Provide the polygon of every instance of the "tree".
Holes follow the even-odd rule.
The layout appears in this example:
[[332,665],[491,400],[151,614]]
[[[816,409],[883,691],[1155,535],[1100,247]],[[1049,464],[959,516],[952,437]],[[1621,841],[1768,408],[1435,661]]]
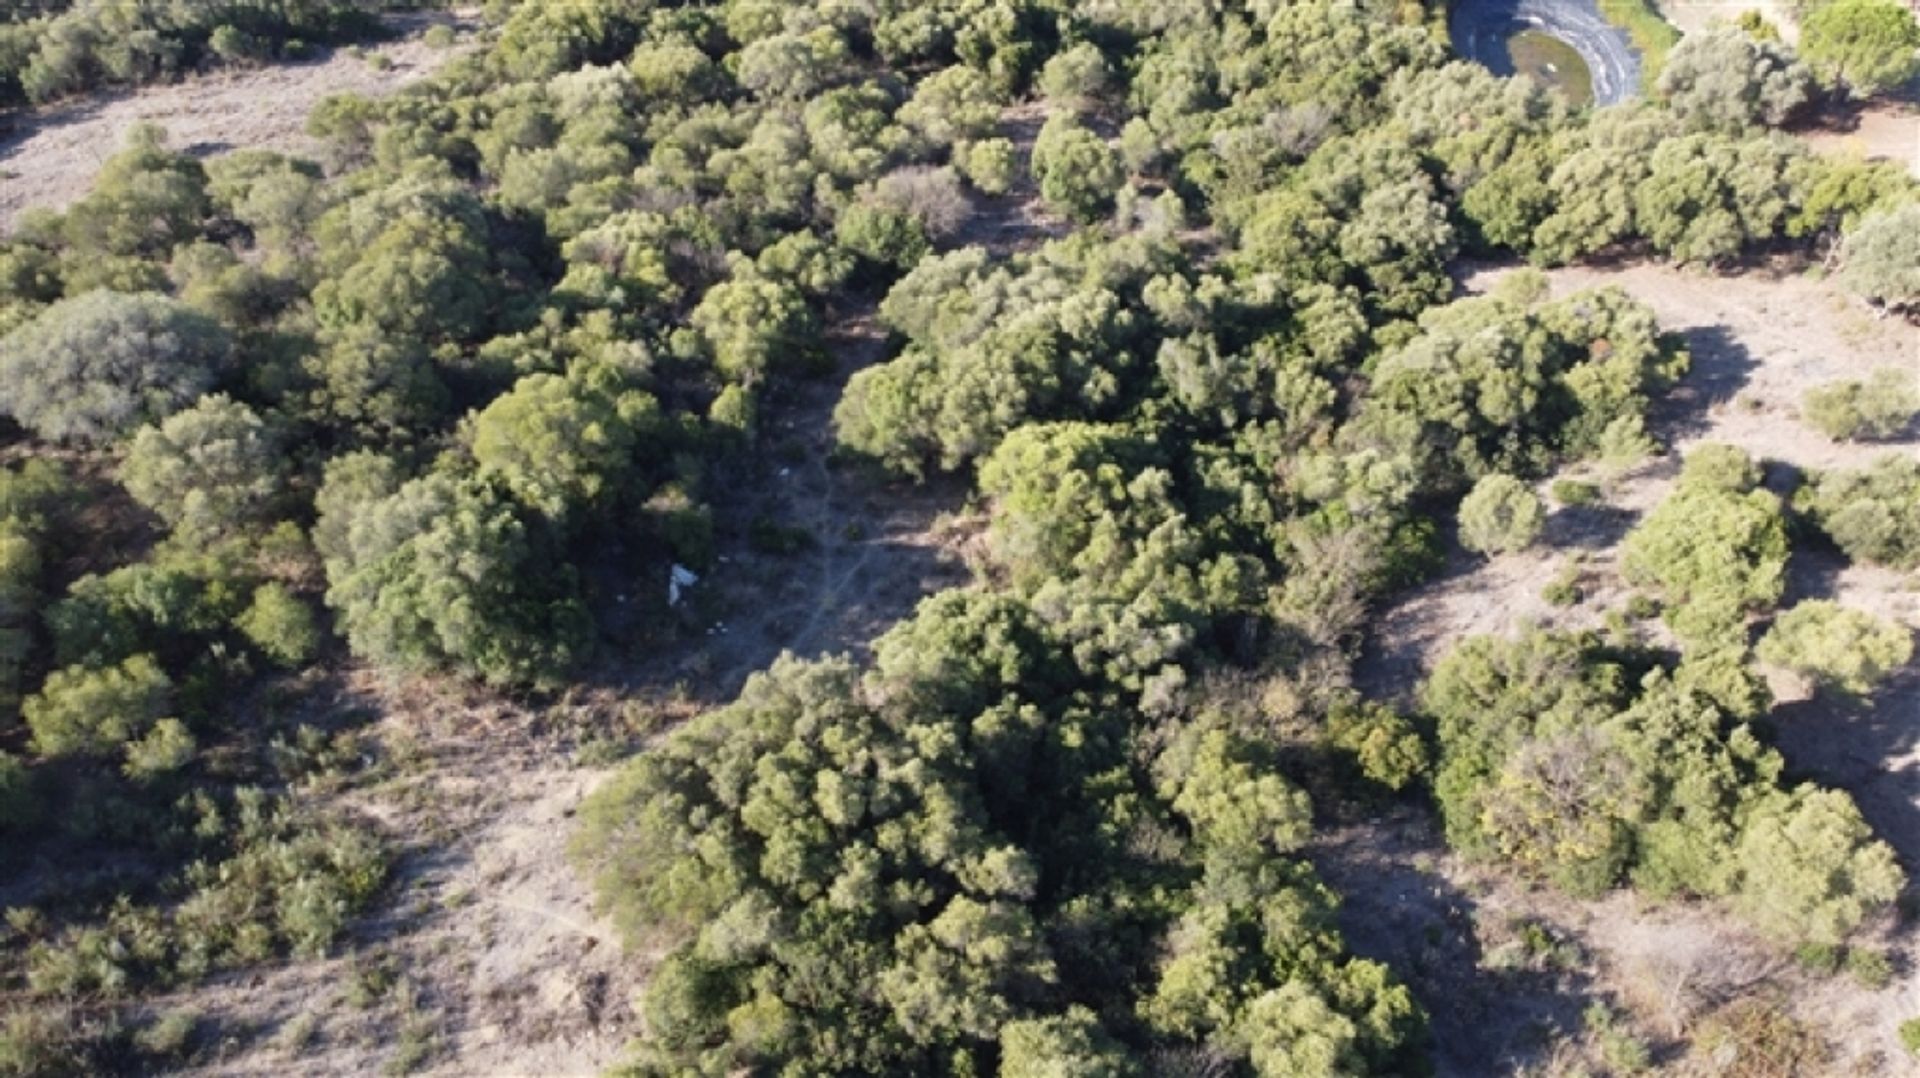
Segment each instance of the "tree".
[[328,560],[328,603],[338,611],[340,627],[355,653],[381,664],[416,673],[450,669],[498,684],[549,683],[585,654],[592,627],[576,590],[571,568],[542,546],[540,534],[519,517],[512,505],[483,483],[435,475],[408,482],[389,496],[354,513],[341,550]]
[[1882,368],[1874,372],[1867,381],[1842,381],[1809,389],[1803,397],[1803,414],[1814,427],[1833,440],[1850,441],[1864,438],[1883,439],[1895,437],[1907,428],[1920,413],[1920,391],[1916,391],[1914,375],[1896,368]]
[[1657,587],[1667,605],[1666,619],[1683,641],[1706,649],[1734,642],[1743,632],[1745,613],[1771,606],[1782,595],[1789,547],[1777,497],[1763,489],[1742,490],[1696,476],[1691,482],[1684,475],[1679,487],[1628,535],[1622,550],[1623,569],[1629,581]]
[[224,536],[267,519],[283,494],[290,468],[277,433],[250,408],[223,395],[211,395],[156,425],[145,427],[132,439],[119,476],[130,494],[172,526],[177,534],[191,541],[204,541]]
[[1123,1047],[1105,1032],[1094,1013],[1076,1005],[1057,1015],[1008,1023],[1000,1035],[1001,1062],[999,1074],[1004,1078],[1130,1078],[1138,1073],[1138,1067]]
[[1897,0],[1833,0],[1816,8],[1802,23],[1801,51],[1809,64],[1826,77],[1841,84],[1859,96],[1870,96],[1895,88],[1920,73],[1920,26],[1909,9]]
[[798,289],[793,285],[761,276],[749,263],[740,263],[731,279],[711,287],[692,312],[689,322],[701,333],[722,378],[751,385],[776,371],[804,367],[818,348],[816,319]]
[[159,294],[96,291],[58,302],[0,340],[0,409],[46,439],[108,443],[143,423],[161,421],[208,390],[229,362],[230,344],[227,334],[209,318]]
[[1913,658],[1913,634],[1899,624],[1825,600],[1807,600],[1781,614],[1755,650],[1761,661],[1812,677],[1816,683],[1851,695],[1866,696],[1879,682]]
[[1721,24],[1687,34],[1667,56],[1657,86],[1672,110],[1694,127],[1734,132],[1758,125],[1779,126],[1808,100],[1812,82],[1810,73],[1781,45],[1758,39],[1739,27]]
[[1462,502],[1459,513],[1461,542],[1469,549],[1488,554],[1511,553],[1525,549],[1537,539],[1544,523],[1544,510],[1541,500],[1527,485],[1509,475],[1494,473],[1481,478]]
[[652,462],[656,471],[664,434],[659,406],[652,396],[629,385],[620,373],[606,364],[580,360],[564,376],[544,373],[530,374],[472,418],[466,432],[481,474],[498,476],[519,501],[556,522],[594,509]]
[[1734,896],[1735,906],[1762,931],[1789,944],[1841,945],[1870,912],[1893,902],[1906,882],[1891,847],[1873,838],[1871,829],[1845,792],[1803,786],[1767,798],[1748,818],[1733,853],[1742,877]]
[[1114,77],[1107,60],[1098,47],[1087,41],[1056,53],[1043,67],[1039,77],[1039,85],[1050,103],[1062,109],[1077,112],[1090,111],[1109,92]]
[[1875,302],[1898,308],[1920,307],[1920,201],[1913,201],[1865,215],[1853,230],[1846,234],[1841,249],[1841,280],[1851,290]]
[[1071,113],[1061,112],[1048,120],[1035,141],[1031,166],[1043,198],[1057,210],[1082,223],[1096,222],[1113,208],[1115,194],[1125,178],[1118,156],[1099,136],[1079,123]]
[[172,702],[172,684],[150,656],[136,655],[114,666],[99,668],[71,666],[50,673],[43,688],[24,702],[21,709],[33,736],[35,749],[45,756],[102,755],[119,751],[126,744],[142,736],[167,714]]

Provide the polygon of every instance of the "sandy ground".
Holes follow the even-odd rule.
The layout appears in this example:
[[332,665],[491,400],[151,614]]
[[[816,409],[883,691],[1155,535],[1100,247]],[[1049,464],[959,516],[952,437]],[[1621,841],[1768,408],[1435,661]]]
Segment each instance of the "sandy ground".
[[[1450,857],[1422,822],[1335,833],[1317,847],[1322,868],[1347,898],[1346,928],[1360,951],[1390,961],[1434,1011],[1437,1053],[1445,1074],[1516,1073],[1579,1047],[1577,1014],[1595,999],[1627,1007],[1654,1042],[1680,1037],[1705,1012],[1732,999],[1776,996],[1836,1045],[1835,1073],[1905,1073],[1896,1025],[1920,1011],[1920,985],[1907,936],[1883,935],[1900,972],[1891,986],[1874,992],[1847,977],[1811,978],[1707,904],[1645,903],[1624,892],[1593,903],[1572,902]],[[1858,467],[1887,452],[1917,452],[1920,440],[1863,445],[1833,444],[1798,419],[1799,399],[1808,387],[1894,365],[1920,373],[1920,333],[1903,321],[1877,318],[1827,285],[1801,276],[1714,277],[1655,264],[1560,269],[1550,274],[1555,296],[1602,284],[1616,284],[1653,308],[1666,328],[1686,335],[1694,368],[1656,412],[1654,427],[1680,451],[1707,441],[1728,442],[1796,469]],[[1377,694],[1407,700],[1431,665],[1464,635],[1512,633],[1528,622],[1557,627],[1593,627],[1631,593],[1618,577],[1618,540],[1672,489],[1676,454],[1604,480],[1604,505],[1555,511],[1536,549],[1489,560],[1457,552],[1441,577],[1399,599],[1376,617],[1377,635],[1360,667],[1361,682]],[[1779,704],[1770,721],[1793,775],[1847,788],[1915,876],[1920,876],[1920,662],[1896,676],[1868,707],[1813,697],[1790,676],[1773,678]],[[1912,578],[1804,549],[1794,555],[1788,600],[1825,595],[1920,629],[1920,591]],[[1498,969],[1489,944],[1515,916],[1548,923],[1580,952],[1564,971]],[[1571,561],[1580,564],[1581,601],[1555,608],[1540,593]],[[1507,270],[1488,268],[1467,275],[1466,288],[1481,292]],[[1577,467],[1567,475],[1602,479]]]
[[[83,195],[103,161],[122,145],[127,129],[142,122],[158,123],[169,131],[171,144],[203,157],[239,148],[264,148],[311,156],[319,144],[305,134],[306,119],[314,104],[326,96],[349,92],[372,96],[390,93],[425,77],[466,45],[436,50],[420,39],[427,27],[441,22],[469,28],[472,20],[446,13],[425,13],[392,19],[402,38],[366,47],[364,59],[339,49],[318,60],[220,72],[172,84],[91,97],[16,117],[16,130],[0,139],[0,235],[11,229],[16,214],[29,207],[61,208]],[[391,61],[384,69],[376,65],[375,56]]]
[[1910,99],[1876,101],[1852,118],[1848,129],[1819,129],[1801,132],[1801,136],[1822,153],[1848,155],[1903,163],[1916,178],[1920,178],[1920,103]]
[[1778,0],[1656,0],[1656,6],[1663,17],[1684,33],[1693,33],[1716,21],[1735,22],[1747,11],[1758,11],[1781,32],[1781,36],[1790,44],[1798,43],[1799,29],[1786,4]]

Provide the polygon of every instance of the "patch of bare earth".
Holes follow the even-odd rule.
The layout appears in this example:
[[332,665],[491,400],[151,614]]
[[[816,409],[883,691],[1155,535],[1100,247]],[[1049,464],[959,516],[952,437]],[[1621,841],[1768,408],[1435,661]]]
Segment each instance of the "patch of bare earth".
[[[1641,1034],[1671,1053],[1703,1014],[1738,998],[1772,999],[1832,1042],[1835,1073],[1891,1073],[1905,1065],[1896,1026],[1920,1012],[1920,987],[1907,934],[1882,925],[1867,942],[1887,947],[1897,969],[1892,985],[1873,990],[1845,976],[1811,977],[1707,903],[1646,903],[1626,893],[1581,903],[1454,859],[1421,822],[1336,833],[1321,845],[1322,869],[1347,897],[1347,928],[1361,951],[1392,962],[1433,1012],[1442,1071],[1459,1075],[1501,1073],[1554,1063],[1586,1045],[1570,1017],[1596,998],[1627,1009]],[[1893,366],[1920,371],[1920,332],[1898,320],[1878,318],[1828,285],[1802,276],[1713,276],[1656,264],[1567,268],[1549,273],[1555,296],[1602,285],[1616,285],[1654,309],[1663,327],[1686,336],[1693,369],[1657,407],[1652,426],[1675,450],[1615,477],[1578,465],[1563,475],[1600,481],[1605,494],[1601,505],[1556,509],[1534,550],[1488,559],[1456,551],[1441,576],[1380,610],[1359,679],[1374,695],[1406,701],[1435,662],[1465,635],[1514,633],[1528,624],[1567,628],[1596,627],[1632,593],[1618,573],[1619,540],[1670,491],[1681,455],[1702,442],[1731,443],[1770,463],[1770,482],[1784,482],[1797,470],[1862,467],[1886,452],[1920,452],[1916,439],[1876,444],[1834,444],[1799,419],[1800,399],[1807,388]],[[1769,721],[1793,775],[1847,788],[1914,875],[1920,875],[1920,663],[1896,675],[1869,706],[1839,703],[1783,676],[1772,678],[1779,704]],[[1920,629],[1920,597],[1914,580],[1802,543],[1792,560],[1789,601],[1828,596]],[[1572,946],[1563,968],[1527,981],[1487,959],[1486,936],[1519,917],[1548,925]],[[1579,601],[1556,607],[1541,593],[1573,565]],[[1468,274],[1464,287],[1481,293],[1509,269],[1489,267]]]
[[1920,102],[1912,91],[1903,97],[1877,100],[1833,125],[1801,132],[1801,136],[1821,153],[1895,162],[1903,166],[1915,177],[1920,177]]
[[236,149],[269,149],[313,157],[320,145],[304,132],[309,112],[324,97],[349,92],[370,96],[383,96],[420,80],[468,46],[433,48],[422,37],[434,24],[472,29],[472,17],[437,12],[392,16],[389,20],[399,38],[366,46],[359,57],[344,49],[333,49],[319,59],[221,71],[175,83],[88,97],[14,116],[12,131],[0,137],[0,235],[10,231],[22,210],[39,207],[59,210],[84,195],[103,162],[123,145],[127,132],[137,124],[154,123],[168,130],[172,146],[205,158]]

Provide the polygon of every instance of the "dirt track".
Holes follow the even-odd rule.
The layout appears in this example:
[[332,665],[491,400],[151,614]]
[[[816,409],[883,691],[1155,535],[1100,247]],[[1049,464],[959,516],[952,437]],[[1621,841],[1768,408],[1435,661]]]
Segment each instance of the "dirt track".
[[318,60],[226,72],[120,93],[94,96],[15,117],[16,129],[0,140],[0,236],[10,231],[19,212],[34,207],[62,208],[85,194],[102,163],[121,146],[128,130],[138,123],[157,123],[169,131],[171,145],[202,157],[240,148],[271,149],[310,156],[319,144],[305,134],[306,118],[316,103],[327,96],[350,92],[373,96],[391,93],[426,76],[463,48],[433,49],[420,36],[434,24],[469,25],[461,17],[443,12],[394,18],[402,38],[366,48],[364,59],[338,49]]

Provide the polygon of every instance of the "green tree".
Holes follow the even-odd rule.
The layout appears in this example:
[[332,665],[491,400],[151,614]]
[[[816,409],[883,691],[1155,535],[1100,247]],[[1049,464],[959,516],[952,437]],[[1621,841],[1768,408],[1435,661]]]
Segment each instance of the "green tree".
[[1055,209],[1082,223],[1100,221],[1113,207],[1115,193],[1126,178],[1117,154],[1098,135],[1080,124],[1071,113],[1060,113],[1049,119],[1035,141],[1031,166],[1043,198]]
[[1868,914],[1893,902],[1906,882],[1892,849],[1877,839],[1846,793],[1803,786],[1771,796],[1755,809],[1742,830],[1733,854],[1741,872],[1741,884],[1733,895],[1736,908],[1766,933],[1789,944],[1841,945]]
[[1871,96],[1895,88],[1920,73],[1920,27],[1911,11],[1897,0],[1833,0],[1816,8],[1802,23],[1801,51],[1809,64],[1820,73],[1861,96]]
[[530,374],[472,418],[468,431],[470,446],[483,475],[497,475],[518,500],[555,522],[592,510],[645,468],[647,457],[659,457],[664,424],[655,398],[629,384],[619,372],[604,364],[582,361],[571,366],[565,375]]
[[328,558],[328,602],[338,613],[338,623],[355,653],[381,664],[416,673],[449,669],[500,684],[549,683],[582,657],[590,644],[591,624],[576,590],[571,568],[542,546],[538,530],[529,526],[506,500],[481,483],[436,475],[408,482],[391,495],[354,513],[342,548]]
[[120,479],[134,499],[155,512],[182,537],[199,542],[228,535],[269,518],[284,493],[290,468],[277,432],[252,409],[225,396],[212,394],[154,426],[143,427],[131,441],[121,468]]
[[150,656],[136,655],[115,666],[96,668],[76,666],[53,671],[40,691],[23,702],[22,709],[37,751],[46,756],[102,755],[119,751],[123,745],[142,736],[171,709],[172,683]]
[[1666,619],[1683,641],[1703,648],[1731,642],[1742,633],[1745,613],[1770,607],[1782,595],[1789,547],[1778,499],[1768,491],[1718,481],[1719,472],[1703,474],[1692,461],[1676,490],[1629,534],[1622,549],[1623,569],[1630,582],[1656,587],[1667,606]]
[[1906,664],[1913,656],[1912,633],[1899,624],[1825,600],[1805,600],[1781,614],[1755,650],[1761,661],[1809,676],[1817,683],[1854,695],[1865,696],[1888,675]]
[[312,609],[281,582],[268,582],[255,589],[249,606],[236,621],[236,626],[247,639],[275,662],[290,669],[297,669],[311,660],[321,644],[321,633]]
[[1545,514],[1542,502],[1530,487],[1511,476],[1495,473],[1481,478],[1462,502],[1459,512],[1461,542],[1469,549],[1488,554],[1511,553],[1525,549],[1536,541],[1543,527]]
[[227,334],[212,320],[163,295],[96,291],[58,302],[0,340],[0,409],[46,439],[109,442],[143,423],[160,421],[189,404],[211,387],[228,362],[231,346]]

